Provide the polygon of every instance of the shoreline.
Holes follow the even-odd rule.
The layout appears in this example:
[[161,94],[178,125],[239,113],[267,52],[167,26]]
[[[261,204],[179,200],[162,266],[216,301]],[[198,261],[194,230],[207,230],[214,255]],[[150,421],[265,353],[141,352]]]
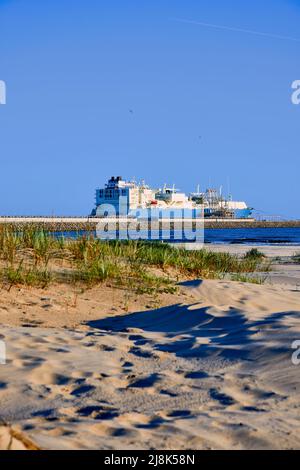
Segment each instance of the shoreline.
[[254,244],[222,243],[205,243],[204,247],[207,251],[220,252],[225,252],[230,254],[242,256],[252,249],[256,249],[264,254],[268,258],[273,258],[292,257],[300,253],[300,245],[286,244],[287,245],[279,244]]

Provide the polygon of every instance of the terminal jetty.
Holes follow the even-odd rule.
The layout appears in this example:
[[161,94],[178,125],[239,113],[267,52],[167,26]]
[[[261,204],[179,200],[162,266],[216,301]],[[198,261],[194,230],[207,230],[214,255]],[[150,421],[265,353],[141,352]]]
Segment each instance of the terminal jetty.
[[[2,216],[0,219],[0,227],[9,227],[19,231],[29,226],[33,228],[44,230],[51,232],[65,232],[94,231],[98,229],[104,230],[107,225],[115,222],[118,229],[125,229],[132,223],[133,219],[122,217],[111,218],[99,217],[47,217],[39,216],[33,217],[29,216],[19,217],[6,217]],[[300,220],[283,220],[279,221],[273,220],[239,219],[210,218],[204,220],[204,228],[208,229],[241,228],[293,228],[300,227]],[[175,219],[171,221],[157,220],[156,223],[158,228],[168,228],[170,224],[176,229],[182,227],[183,219]],[[137,220],[140,230],[146,230],[150,224],[147,220]],[[187,227],[193,228],[195,223],[194,219],[183,220]]]

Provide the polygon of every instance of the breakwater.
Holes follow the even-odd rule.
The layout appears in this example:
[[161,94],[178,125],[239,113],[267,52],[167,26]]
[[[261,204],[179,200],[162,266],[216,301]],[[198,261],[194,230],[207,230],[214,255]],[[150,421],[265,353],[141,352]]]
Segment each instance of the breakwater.
[[[114,219],[87,217],[0,217],[0,227],[9,227],[15,230],[21,230],[30,227],[37,229],[43,229],[51,232],[86,231],[105,230],[115,226],[117,230],[125,230],[129,227],[136,226],[137,230],[149,230],[150,224],[147,220],[125,219]],[[221,229],[228,228],[232,229],[239,228],[289,228],[300,227],[300,220],[280,221],[259,221],[252,219],[204,219],[204,228],[211,229]],[[183,220],[177,219],[170,220],[156,220],[151,222],[151,229],[181,229],[183,225]],[[197,219],[184,219],[185,228],[189,228],[195,230],[196,226],[203,227],[203,220]]]

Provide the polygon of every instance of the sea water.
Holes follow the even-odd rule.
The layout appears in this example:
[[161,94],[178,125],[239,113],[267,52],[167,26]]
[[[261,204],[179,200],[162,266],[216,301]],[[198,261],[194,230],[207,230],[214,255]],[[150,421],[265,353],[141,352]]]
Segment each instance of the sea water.
[[[204,230],[204,242],[210,244],[225,244],[270,245],[300,245],[300,227],[294,228],[291,227],[287,228],[234,228],[212,229],[208,228]],[[158,238],[165,241],[179,242],[186,241],[192,241],[193,233],[186,230],[186,240],[180,231],[176,230],[173,232],[161,230]],[[92,235],[98,237],[96,232],[79,231],[77,232],[56,232],[56,236],[63,236],[67,238],[76,238],[80,236]],[[135,238],[148,239],[148,235],[147,231],[141,231]],[[116,234],[107,232],[101,235],[108,239],[116,239]],[[126,239],[126,231],[118,231],[117,237],[121,239]],[[156,233],[153,239],[158,239]]]

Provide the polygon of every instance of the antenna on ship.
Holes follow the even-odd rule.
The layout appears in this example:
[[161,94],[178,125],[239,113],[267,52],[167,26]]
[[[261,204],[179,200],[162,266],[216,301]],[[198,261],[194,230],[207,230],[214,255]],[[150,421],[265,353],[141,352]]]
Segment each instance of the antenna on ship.
[[221,206],[222,210],[223,209],[223,205],[222,190],[223,188],[221,184],[219,191]]
[[228,198],[230,198],[230,179],[227,175],[227,184]]

